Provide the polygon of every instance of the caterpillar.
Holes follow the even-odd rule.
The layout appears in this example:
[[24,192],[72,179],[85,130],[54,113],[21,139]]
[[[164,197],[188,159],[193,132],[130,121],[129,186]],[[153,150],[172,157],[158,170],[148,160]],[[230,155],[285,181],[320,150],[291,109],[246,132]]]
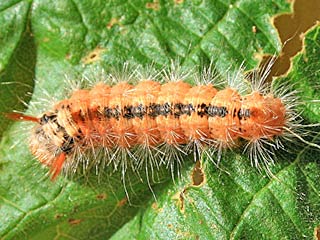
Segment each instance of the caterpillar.
[[[116,170],[121,167],[123,174],[130,165],[137,172],[144,164],[145,159],[149,159],[147,164],[158,167],[164,165],[173,169],[174,164],[182,162],[185,155],[194,154],[195,161],[205,152],[214,163],[212,156],[216,153],[219,162],[224,149],[236,147],[244,143],[244,149],[253,165],[259,168],[263,165],[268,171],[268,166],[274,162],[274,151],[283,148],[281,139],[293,136],[305,141],[295,130],[299,128],[300,116],[295,110],[297,100],[293,92],[282,86],[275,88],[264,83],[271,66],[268,66],[261,74],[256,72],[253,76],[249,92],[242,91],[248,75],[242,73],[241,69],[235,74],[228,77],[224,88],[217,88],[211,69],[207,69],[198,80],[196,85],[192,85],[186,82],[183,76],[167,73],[162,76],[162,83],[150,76],[134,82],[131,74],[126,80],[111,74],[107,76],[107,81],[95,83],[91,88],[74,90],[69,98],[56,102],[53,107],[37,117],[18,113],[7,114],[12,119],[33,122],[34,124],[29,142],[31,153],[43,164],[49,167],[52,180],[56,178],[61,172],[67,175],[76,171],[78,165],[82,162],[86,168],[95,164],[110,165]],[[103,156],[95,154],[102,151]]]

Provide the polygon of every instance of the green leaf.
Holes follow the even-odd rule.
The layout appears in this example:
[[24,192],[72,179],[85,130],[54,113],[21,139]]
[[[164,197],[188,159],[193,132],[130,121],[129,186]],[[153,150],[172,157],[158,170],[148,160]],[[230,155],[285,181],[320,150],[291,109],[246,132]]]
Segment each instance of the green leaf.
[[[36,48],[35,43],[30,31],[30,18],[31,4],[27,1],[16,3],[18,1],[8,1],[5,3],[0,3],[0,21],[1,25],[0,30],[0,42],[1,46],[0,53],[0,94],[1,98],[0,107],[0,113],[10,112],[13,110],[23,110],[24,106],[24,102],[28,102],[30,98],[30,93],[33,88],[33,81],[35,76],[36,54]],[[3,133],[3,132],[10,123],[8,119],[2,114],[0,116],[0,139]]]
[[[10,125],[2,118],[0,123],[4,131],[0,147],[0,236],[5,239],[105,239],[114,235],[113,239],[139,239],[210,238],[214,237],[222,239],[232,236],[236,239],[277,238],[311,237],[315,226],[319,224],[318,198],[319,166],[314,152],[307,148],[300,148],[298,152],[287,156],[272,169],[279,180],[271,179],[257,172],[242,154],[230,153],[223,157],[220,170],[208,162],[204,162],[206,181],[201,187],[190,186],[190,173],[193,163],[187,160],[182,172],[182,177],[173,183],[167,171],[159,173],[159,183],[154,183],[152,188],[157,198],[156,203],[142,172],[143,181],[129,170],[126,175],[126,187],[130,197],[128,201],[120,172],[112,175],[107,171],[97,179],[94,174],[85,181],[74,179],[60,179],[53,183],[45,177],[47,170],[32,157],[28,149],[26,123],[15,123]],[[153,64],[158,69],[170,64],[172,59],[178,59],[185,68],[214,61],[218,72],[225,73],[230,67],[237,69],[244,60],[248,69],[256,66],[257,62],[253,57],[256,52],[275,53],[281,48],[277,35],[269,20],[270,16],[290,10],[285,0],[259,0],[217,1],[154,2],[138,1],[109,1],[36,0],[32,1],[9,1],[0,4],[1,80],[0,93],[1,100],[0,111],[8,112],[20,108],[16,105],[22,101],[29,102],[26,93],[33,90],[30,112],[38,114],[44,110],[37,105],[38,99],[51,100],[47,97],[64,98],[65,76],[70,71],[86,71],[85,64],[93,59],[108,67],[121,65],[126,60],[144,65]],[[306,52],[309,61],[306,65],[319,69],[315,53],[319,39],[316,30],[308,34],[311,43],[305,42],[312,48]],[[319,122],[319,113],[311,104],[305,116],[310,121]],[[184,189],[184,211],[181,210],[180,194]],[[306,84],[310,83],[308,76],[314,75],[304,74]],[[296,60],[295,70],[299,65],[300,60]],[[37,80],[33,88],[34,76]],[[255,25],[257,31],[251,31]]]

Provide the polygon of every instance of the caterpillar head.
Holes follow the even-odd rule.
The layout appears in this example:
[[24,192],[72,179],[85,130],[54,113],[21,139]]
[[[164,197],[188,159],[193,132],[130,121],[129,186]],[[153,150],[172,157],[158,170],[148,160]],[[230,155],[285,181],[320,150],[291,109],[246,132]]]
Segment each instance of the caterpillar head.
[[[35,122],[36,124],[32,131],[32,134],[29,141],[29,145],[31,152],[41,163],[50,167],[50,172],[53,180],[55,179],[60,173],[67,154],[71,147],[72,143],[66,144],[66,138],[66,134],[62,127],[58,124],[56,118],[56,114],[50,112],[45,114],[39,118],[18,113],[11,113],[6,116],[14,120]],[[67,144],[68,146],[66,149]]]

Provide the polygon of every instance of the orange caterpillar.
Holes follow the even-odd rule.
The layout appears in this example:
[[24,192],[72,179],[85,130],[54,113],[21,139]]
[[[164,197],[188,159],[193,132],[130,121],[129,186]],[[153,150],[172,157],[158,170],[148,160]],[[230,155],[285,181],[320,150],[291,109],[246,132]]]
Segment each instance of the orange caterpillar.
[[[50,171],[53,179],[57,177],[61,171],[67,173],[76,169],[79,162],[83,162],[87,166],[91,166],[98,159],[97,154],[92,154],[84,160],[85,153],[98,149],[103,150],[103,164],[112,164],[116,168],[121,165],[123,173],[129,165],[136,170],[145,164],[158,166],[164,164],[172,166],[174,161],[181,162],[184,155],[192,153],[197,157],[207,150],[217,151],[220,159],[222,149],[236,146],[241,138],[248,142],[246,148],[253,164],[257,166],[262,162],[266,166],[273,161],[271,151],[264,148],[266,142],[271,149],[276,150],[281,146],[278,142],[279,137],[294,133],[291,128],[298,115],[292,109],[294,99],[284,91],[278,97],[276,92],[267,92],[254,87],[251,93],[241,95],[234,87],[227,87],[222,90],[218,90],[210,83],[201,84],[193,86],[179,79],[170,79],[164,84],[151,80],[142,80],[133,85],[126,81],[119,82],[112,86],[100,82],[93,86],[90,90],[84,89],[74,91],[69,99],[62,100],[54,105],[52,109],[44,113],[39,118],[16,113],[10,114],[11,119],[36,122],[30,141],[30,148],[33,155],[42,163],[50,167]],[[259,77],[252,86],[260,86],[265,77]]]

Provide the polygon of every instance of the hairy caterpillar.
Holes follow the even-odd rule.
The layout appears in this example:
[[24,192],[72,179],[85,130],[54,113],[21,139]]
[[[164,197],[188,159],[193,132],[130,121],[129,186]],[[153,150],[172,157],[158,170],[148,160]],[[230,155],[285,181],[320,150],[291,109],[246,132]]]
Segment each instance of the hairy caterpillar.
[[[299,126],[299,114],[295,111],[296,101],[294,93],[282,86],[274,89],[264,83],[269,71],[270,64],[261,73],[255,72],[249,91],[244,85],[248,76],[242,74],[240,69],[236,74],[229,76],[223,89],[217,89],[211,69],[204,71],[197,85],[193,86],[184,81],[184,77],[174,73],[164,74],[162,84],[155,80],[153,76],[144,77],[135,82],[132,74],[126,79],[112,74],[108,75],[106,82],[98,82],[88,89],[79,89],[72,92],[71,97],[55,103],[53,107],[38,117],[16,113],[8,114],[11,119],[35,122],[29,142],[32,154],[43,164],[48,166],[53,180],[62,172],[68,174],[75,172],[80,162],[84,164],[85,168],[96,164],[111,165],[116,169],[121,168],[123,175],[129,165],[135,170],[139,170],[144,165],[145,158],[149,159],[147,164],[154,166],[166,165],[173,169],[174,164],[182,162],[184,156],[193,153],[196,160],[205,152],[213,162],[211,155],[216,151],[219,161],[223,149],[236,147],[245,141],[245,149],[253,165],[260,168],[262,164],[268,171],[268,166],[274,162],[274,151],[283,147],[281,139],[291,135],[305,141],[295,130]],[[97,150],[103,153],[103,157],[96,155]]]

